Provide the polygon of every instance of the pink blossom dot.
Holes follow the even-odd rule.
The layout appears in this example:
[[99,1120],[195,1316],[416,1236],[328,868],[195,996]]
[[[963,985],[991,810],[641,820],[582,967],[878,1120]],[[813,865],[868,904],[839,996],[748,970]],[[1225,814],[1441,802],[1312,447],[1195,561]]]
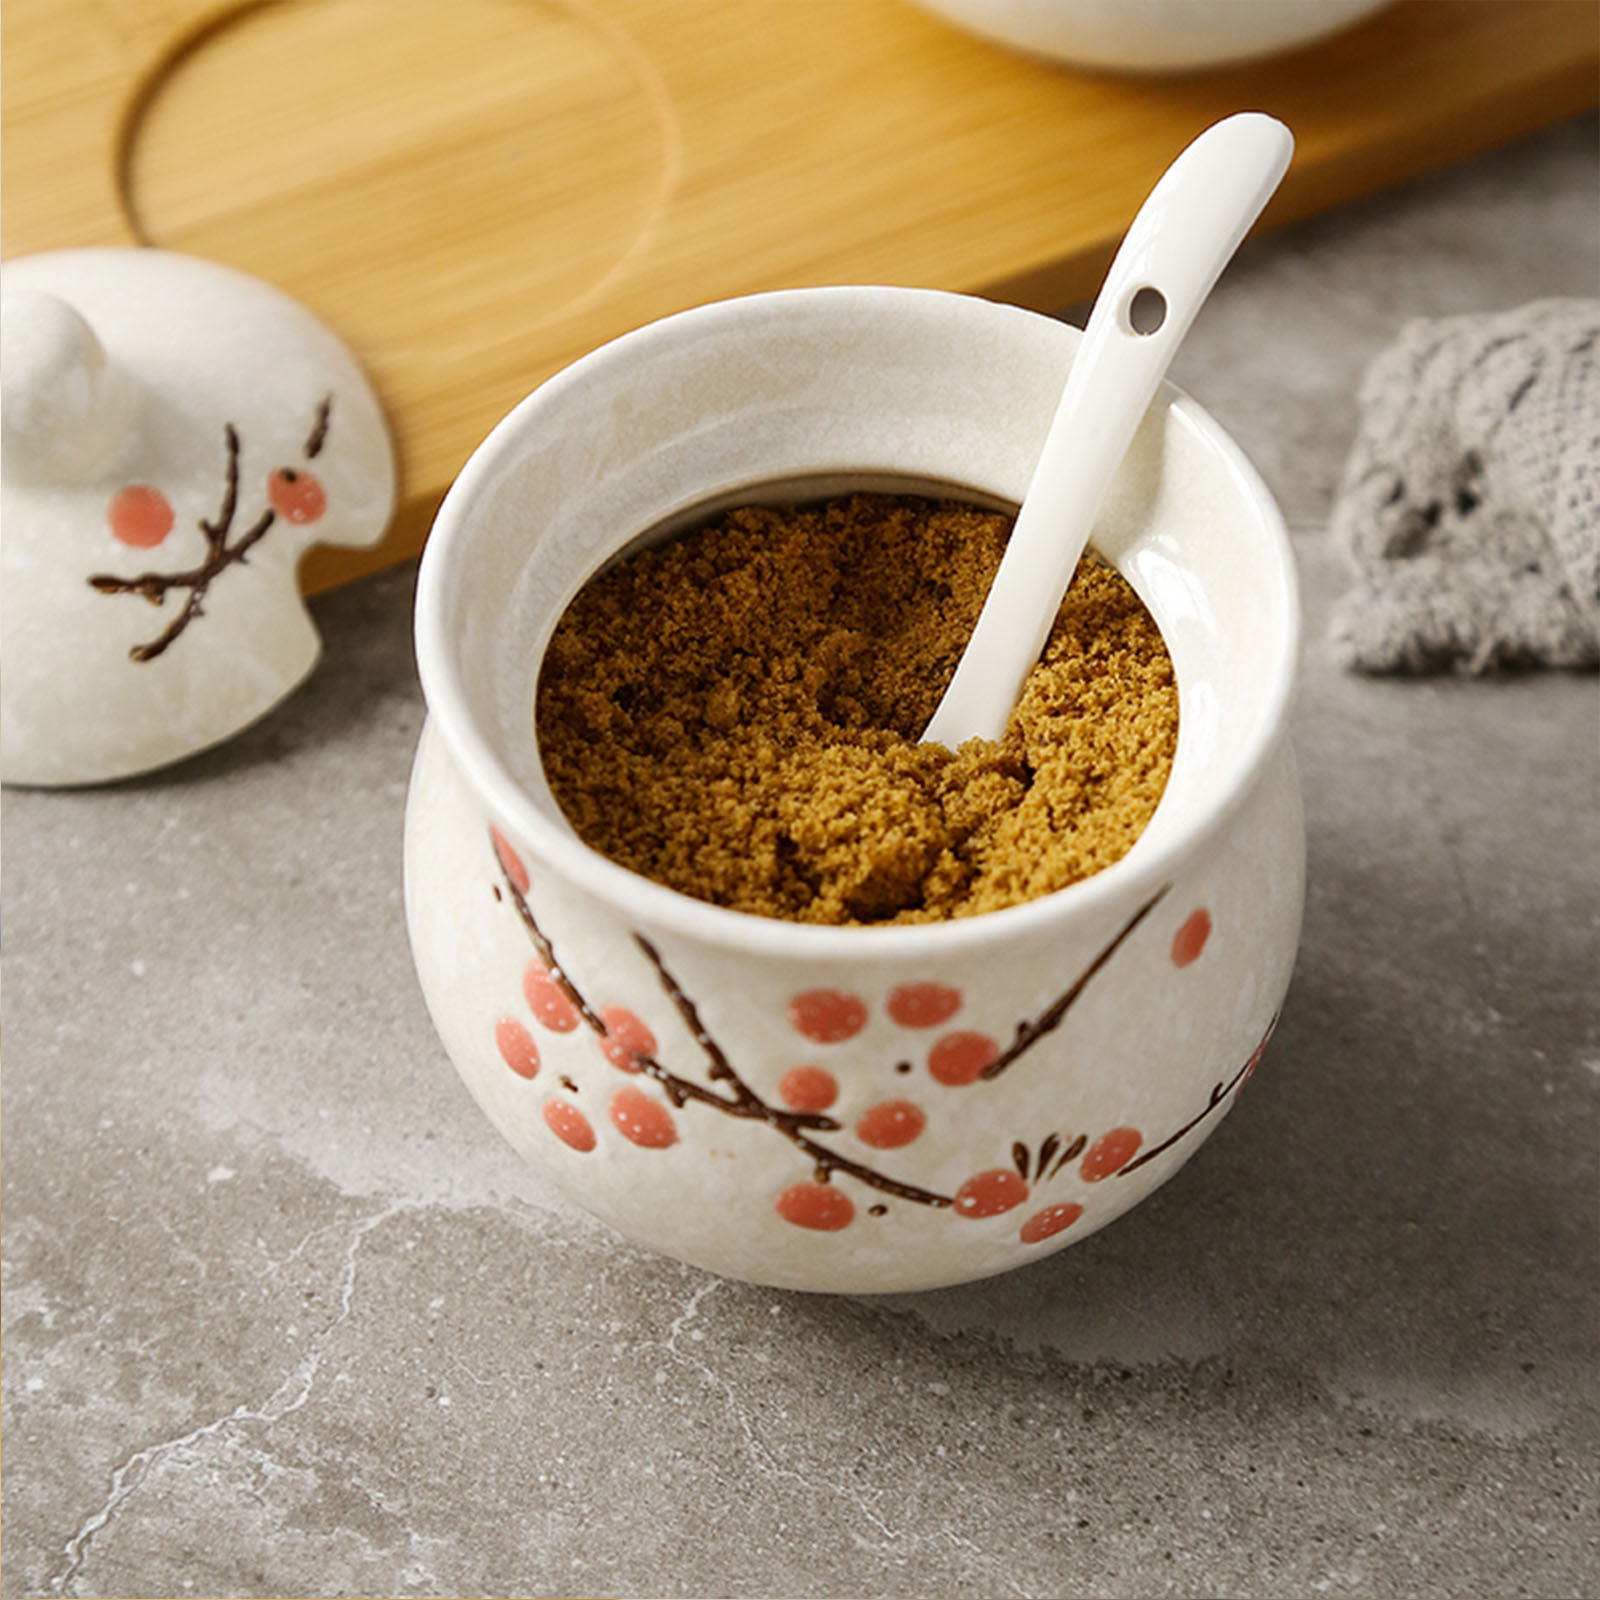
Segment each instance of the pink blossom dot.
[[855,1133],[860,1141],[877,1149],[891,1149],[905,1146],[917,1138],[925,1128],[927,1119],[924,1111],[914,1103],[902,1100],[878,1102],[866,1110],[856,1124]]
[[802,1065],[789,1069],[780,1079],[777,1087],[779,1096],[790,1109],[805,1112],[823,1112],[834,1103],[838,1094],[838,1084],[832,1073],[813,1065]]
[[1207,910],[1200,908],[1191,913],[1179,928],[1174,936],[1171,948],[1171,958],[1175,967],[1184,968],[1199,957],[1206,943],[1212,928],[1211,918]]
[[853,1219],[856,1209],[849,1197],[830,1184],[802,1182],[785,1189],[776,1199],[775,1208],[783,1219],[797,1226],[817,1231],[832,1232],[845,1228]]
[[1039,1243],[1063,1231],[1082,1216],[1084,1207],[1076,1202],[1064,1202],[1042,1209],[1022,1224],[1019,1236],[1022,1243],[1027,1244]]
[[957,1215],[974,1219],[997,1215],[1014,1208],[1028,1198],[1029,1188],[1013,1169],[997,1168],[978,1173],[961,1185],[954,1198],[953,1208]]
[[162,543],[174,527],[175,514],[169,501],[159,490],[145,484],[133,484],[118,490],[112,497],[107,513],[110,532],[120,542],[134,548],[152,548]]
[[653,1033],[635,1013],[622,1006],[609,1006],[598,1013],[607,1033],[601,1041],[601,1049],[611,1063],[623,1071],[636,1074],[640,1069],[638,1061],[639,1056],[655,1057],[658,1046]]
[[495,853],[508,878],[520,894],[527,895],[531,882],[526,867],[518,854],[498,828],[491,825],[489,831]]
[[271,473],[268,478],[267,495],[269,503],[277,514],[293,525],[307,525],[318,520],[326,510],[326,494],[319,480],[308,470],[293,468],[281,468]]
[[556,1137],[575,1151],[586,1153],[595,1149],[596,1136],[587,1116],[569,1101],[552,1098],[545,1101],[542,1110],[545,1122]]
[[974,1032],[954,1032],[944,1036],[935,1043],[928,1056],[928,1069],[933,1078],[943,1085],[955,1087],[970,1085],[998,1058],[1000,1051],[994,1040],[985,1035]]
[[1134,1156],[1142,1143],[1142,1135],[1134,1127],[1118,1126],[1101,1135],[1091,1144],[1080,1162],[1079,1172],[1085,1182],[1097,1182],[1121,1170]]
[[788,1003],[787,1012],[790,1023],[801,1034],[814,1042],[826,1044],[842,1042],[856,1035],[865,1024],[868,1014],[866,1005],[855,995],[835,989],[814,989],[797,994]]
[[558,1033],[572,1032],[580,1021],[578,1011],[549,969],[537,960],[532,960],[525,970],[523,981],[524,994],[534,1018],[544,1027]]
[[936,1026],[952,1017],[962,1004],[961,992],[954,987],[934,982],[919,982],[898,986],[888,996],[886,1008],[892,1020],[904,1027],[921,1028]]
[[534,1040],[528,1029],[512,1017],[502,1016],[495,1024],[494,1036],[499,1053],[511,1070],[521,1077],[531,1080],[539,1072],[540,1056]]
[[615,1091],[608,1104],[608,1111],[612,1121],[624,1138],[640,1147],[657,1149],[669,1147],[677,1141],[675,1122],[668,1107],[638,1088],[627,1087]]

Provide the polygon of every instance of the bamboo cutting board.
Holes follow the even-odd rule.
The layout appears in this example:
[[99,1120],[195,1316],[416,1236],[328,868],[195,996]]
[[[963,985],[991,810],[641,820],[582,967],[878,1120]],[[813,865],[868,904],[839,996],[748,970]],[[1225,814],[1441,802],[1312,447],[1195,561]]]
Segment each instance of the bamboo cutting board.
[[1091,296],[1124,226],[1164,166],[1202,127],[1236,109],[1266,109],[1293,127],[1299,153],[1262,226],[1280,224],[1473,152],[1600,101],[1600,6],[1590,0],[1410,0],[1316,46],[1271,61],[1173,78],[1112,79],[1024,58],[964,34],[903,0],[293,0],[218,6],[214,0],[6,0],[3,28],[3,240],[7,256],[75,245],[148,243],[216,258],[279,284],[323,317],[352,345],[377,383],[401,447],[402,509],[377,552],[318,551],[304,574],[313,590],[416,552],[447,483],[492,424],[534,385],[587,350],[642,322],[714,298],[791,285],[880,281],[981,292],[1047,310]]

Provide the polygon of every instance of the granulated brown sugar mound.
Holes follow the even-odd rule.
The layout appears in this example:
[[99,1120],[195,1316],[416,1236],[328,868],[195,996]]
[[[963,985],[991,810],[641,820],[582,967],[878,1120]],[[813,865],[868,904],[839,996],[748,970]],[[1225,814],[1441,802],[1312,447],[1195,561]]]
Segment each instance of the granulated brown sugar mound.
[[1004,908],[1071,885],[1121,858],[1149,822],[1168,778],[1177,734],[1177,693],[1170,658],[1153,620],[1122,576],[1093,556],[1083,562],[1001,742],[971,741],[956,752],[918,743],[973,628],[1009,535],[1011,519],[955,502],[861,492],[807,507],[744,507],[608,569],[581,592],[559,623],[539,678],[537,724],[545,773],[566,816],[588,845],[641,874],[699,899],[758,915],[834,925],[928,922]]

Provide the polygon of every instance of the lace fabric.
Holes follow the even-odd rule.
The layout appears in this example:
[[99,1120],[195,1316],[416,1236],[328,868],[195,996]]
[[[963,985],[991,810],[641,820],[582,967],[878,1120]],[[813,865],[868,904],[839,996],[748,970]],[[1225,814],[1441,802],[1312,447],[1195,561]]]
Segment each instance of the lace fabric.
[[1413,321],[1365,373],[1359,394],[1359,424],[1330,523],[1359,580],[1336,608],[1330,640],[1344,666],[1366,673],[1486,672],[1536,666],[1583,669],[1600,665],[1600,300],[1550,298],[1500,313]]

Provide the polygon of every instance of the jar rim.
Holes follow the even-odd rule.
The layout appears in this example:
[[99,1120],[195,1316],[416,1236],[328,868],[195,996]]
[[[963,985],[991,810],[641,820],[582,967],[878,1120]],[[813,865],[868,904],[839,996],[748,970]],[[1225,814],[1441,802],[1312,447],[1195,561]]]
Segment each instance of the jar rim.
[[479,498],[551,415],[558,415],[574,391],[753,318],[785,318],[863,304],[938,319],[992,319],[1016,332],[1011,319],[1027,318],[1058,338],[1078,331],[1041,314],[945,291],[877,286],[833,286],[776,291],[706,304],[645,325],[595,349],[536,388],[498,424],[467,460],[439,509],[421,561],[416,594],[415,635],[418,670],[430,716],[462,775],[498,826],[550,869],[632,922],[707,944],[798,960],[935,959],[958,956],[1070,921],[1092,919],[1157,892],[1242,806],[1283,737],[1294,691],[1300,634],[1299,601],[1290,539],[1274,498],[1240,447],[1202,407],[1173,385],[1164,385],[1159,401],[1177,425],[1190,430],[1227,471],[1232,487],[1257,515],[1274,569],[1279,638],[1263,705],[1225,789],[1165,833],[1087,879],[1016,906],[941,922],[878,926],[828,926],[776,919],[716,906],[650,880],[603,856],[544,813],[474,713],[452,639],[452,571],[469,549]]

